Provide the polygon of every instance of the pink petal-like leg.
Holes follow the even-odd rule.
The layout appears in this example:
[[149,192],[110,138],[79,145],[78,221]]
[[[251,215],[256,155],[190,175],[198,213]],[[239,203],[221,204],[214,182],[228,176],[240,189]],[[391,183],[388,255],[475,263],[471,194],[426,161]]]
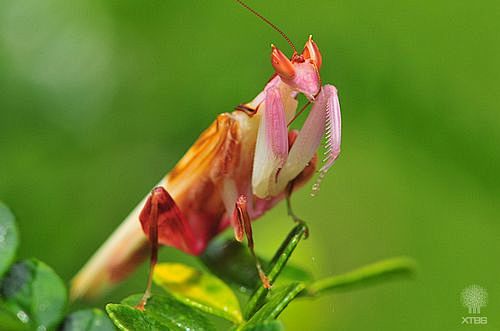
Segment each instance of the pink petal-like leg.
[[285,110],[279,88],[271,87],[266,92],[265,101],[259,110],[262,112],[257,139],[253,166],[252,183],[253,191],[256,196],[263,198],[276,195],[275,183],[278,173],[285,163],[288,153],[288,134]]

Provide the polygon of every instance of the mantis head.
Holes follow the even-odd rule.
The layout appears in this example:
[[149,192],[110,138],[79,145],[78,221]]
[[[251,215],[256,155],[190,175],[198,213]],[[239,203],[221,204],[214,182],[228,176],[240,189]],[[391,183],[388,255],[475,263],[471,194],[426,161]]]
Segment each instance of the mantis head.
[[304,94],[310,101],[314,101],[320,90],[321,86],[321,81],[319,72],[322,62],[321,54],[316,44],[310,35],[301,54],[294,52],[292,58],[288,59],[285,54],[273,45],[272,46],[271,62],[276,72],[284,83],[288,85],[294,90]]

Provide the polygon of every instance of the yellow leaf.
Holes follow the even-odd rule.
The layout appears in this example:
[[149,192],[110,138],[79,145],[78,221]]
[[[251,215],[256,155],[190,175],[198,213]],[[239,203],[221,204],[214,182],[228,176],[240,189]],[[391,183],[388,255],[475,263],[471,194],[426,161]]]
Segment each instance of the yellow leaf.
[[213,275],[179,263],[163,263],[156,266],[154,272],[154,280],[156,284],[174,296],[179,300],[189,305],[211,314],[227,319],[232,322],[238,324],[243,321],[242,315],[238,301],[232,290],[223,282]]

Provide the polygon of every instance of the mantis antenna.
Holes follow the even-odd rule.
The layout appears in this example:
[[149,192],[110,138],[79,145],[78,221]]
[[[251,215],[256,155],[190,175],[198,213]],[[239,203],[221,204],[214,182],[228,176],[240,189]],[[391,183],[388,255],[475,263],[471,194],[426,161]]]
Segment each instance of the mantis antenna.
[[296,53],[297,55],[297,50],[292,42],[285,33],[274,24],[262,15],[255,10],[248,6],[247,4],[240,0],[234,0],[238,3],[263,21],[270,26],[282,36],[287,42],[293,50],[295,55]]

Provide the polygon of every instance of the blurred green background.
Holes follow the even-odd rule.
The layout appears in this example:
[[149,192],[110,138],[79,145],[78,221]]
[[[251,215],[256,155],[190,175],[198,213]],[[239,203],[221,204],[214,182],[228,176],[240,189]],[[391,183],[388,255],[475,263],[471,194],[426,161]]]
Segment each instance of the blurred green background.
[[[288,330],[458,330],[467,311],[460,303],[460,291],[474,282],[489,290],[489,305],[481,311],[490,321],[477,330],[500,330],[500,289],[499,273],[500,141],[500,2],[496,0],[474,1],[313,1],[248,1],[290,35],[299,48],[312,33],[323,53],[322,81],[335,84],[340,91],[343,116],[343,155],[324,182],[320,196],[311,198],[307,187],[294,197],[296,211],[310,222],[311,236],[299,248],[293,260],[319,276],[342,272],[376,260],[397,255],[411,255],[420,263],[417,280],[394,282],[354,292],[295,302],[281,317]],[[169,170],[216,115],[256,96],[271,74],[270,42],[291,53],[279,35],[231,1],[124,1],[1,0],[0,11],[0,196],[18,216],[22,241],[20,257],[37,256],[52,266],[67,281],[138,201]],[[291,226],[282,204],[255,224],[257,250],[270,256]],[[143,290],[145,268],[98,304]],[[171,249],[163,249],[161,260],[197,262]]]

